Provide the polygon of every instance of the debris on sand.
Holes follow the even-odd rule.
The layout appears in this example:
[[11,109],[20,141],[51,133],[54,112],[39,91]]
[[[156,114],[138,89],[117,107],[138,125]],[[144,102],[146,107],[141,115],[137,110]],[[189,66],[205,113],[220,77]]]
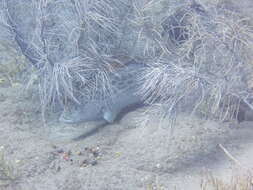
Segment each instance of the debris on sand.
[[[100,147],[98,146],[94,146],[96,147],[86,147],[82,150],[74,151],[70,150],[66,151],[62,148],[54,147],[54,149],[57,149],[52,153],[55,155],[60,155],[60,158],[63,158],[61,159],[68,162],[72,165],[77,165],[80,167],[94,166],[98,164],[98,161],[101,157]],[[74,152],[76,153],[71,153]]]

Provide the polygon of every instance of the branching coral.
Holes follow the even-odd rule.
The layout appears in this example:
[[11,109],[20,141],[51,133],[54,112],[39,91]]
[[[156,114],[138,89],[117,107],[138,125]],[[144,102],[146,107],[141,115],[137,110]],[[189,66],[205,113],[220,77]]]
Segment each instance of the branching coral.
[[[181,110],[193,112],[204,112],[209,116],[223,120],[235,115],[238,109],[238,104],[242,101],[247,101],[252,94],[247,86],[250,78],[252,57],[251,57],[253,38],[252,23],[240,13],[218,6],[215,2],[207,4],[202,4],[192,1],[181,4],[176,1],[163,0],[159,1],[145,0],[140,1],[134,0],[123,1],[109,0],[92,0],[54,1],[26,0],[21,4],[17,1],[11,2],[6,0],[8,22],[22,51],[39,70],[42,104],[44,109],[53,102],[60,102],[63,107],[68,100],[79,104],[83,97],[91,98],[94,94],[98,94],[102,97],[110,96],[112,85],[109,80],[112,73],[116,74],[118,69],[132,62],[144,64],[143,71],[139,77],[139,88],[137,93],[147,105],[156,105],[165,116],[176,114]],[[21,11],[27,10],[25,14]]]

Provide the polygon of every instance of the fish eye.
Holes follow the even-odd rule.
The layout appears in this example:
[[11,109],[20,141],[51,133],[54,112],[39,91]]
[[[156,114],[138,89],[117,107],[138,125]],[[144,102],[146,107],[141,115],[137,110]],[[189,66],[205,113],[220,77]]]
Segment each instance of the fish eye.
[[191,5],[191,9],[192,8],[199,13],[205,14],[206,12],[206,11],[202,5],[195,3]]

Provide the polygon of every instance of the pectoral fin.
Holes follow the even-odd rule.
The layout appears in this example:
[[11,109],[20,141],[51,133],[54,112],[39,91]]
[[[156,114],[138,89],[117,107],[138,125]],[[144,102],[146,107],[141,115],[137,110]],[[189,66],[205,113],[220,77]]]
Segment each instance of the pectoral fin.
[[105,120],[109,123],[113,123],[115,120],[118,114],[118,112],[116,111],[106,110],[103,115],[104,120]]

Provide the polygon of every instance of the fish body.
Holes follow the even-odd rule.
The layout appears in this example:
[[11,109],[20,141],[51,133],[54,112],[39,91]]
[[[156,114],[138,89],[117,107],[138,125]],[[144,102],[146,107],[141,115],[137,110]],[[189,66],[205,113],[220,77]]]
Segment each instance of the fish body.
[[141,103],[142,99],[138,93],[137,94],[139,81],[139,77],[144,67],[140,64],[131,64],[117,70],[116,74],[112,74],[109,78],[111,84],[110,95],[104,98],[94,98],[89,100],[85,100],[79,104],[73,104],[65,109],[61,115],[59,121],[66,123],[76,123],[92,121],[97,121],[104,120],[109,123],[113,123],[121,111],[128,107],[132,105]]

